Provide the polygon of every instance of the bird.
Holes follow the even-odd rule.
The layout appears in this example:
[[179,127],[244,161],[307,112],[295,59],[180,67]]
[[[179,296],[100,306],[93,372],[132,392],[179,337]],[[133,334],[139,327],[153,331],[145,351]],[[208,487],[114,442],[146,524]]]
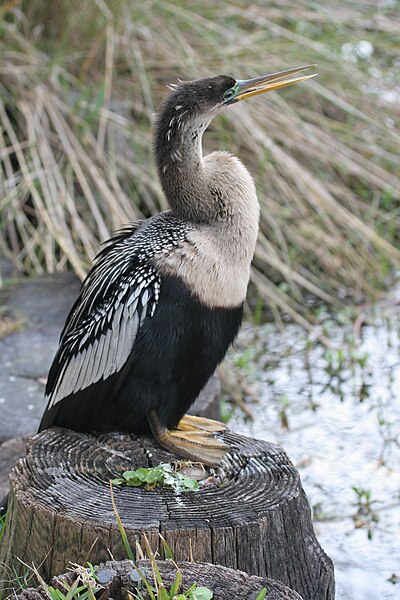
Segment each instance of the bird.
[[60,338],[59,347],[50,369],[45,392],[47,403],[38,431],[54,426],[89,433],[118,431],[136,434],[152,434],[161,446],[181,457],[216,468],[230,447],[216,435],[226,427],[219,422],[186,414],[235,339],[240,327],[258,231],[260,210],[253,178],[240,160],[226,151],[216,151],[203,157],[202,135],[217,114],[239,101],[306,80],[315,75],[300,74],[312,64],[246,80],[220,75],[173,84],[156,117],[153,129],[153,152],[159,180],[170,209],[122,228],[104,243],[81,287],[80,293],[68,316]]

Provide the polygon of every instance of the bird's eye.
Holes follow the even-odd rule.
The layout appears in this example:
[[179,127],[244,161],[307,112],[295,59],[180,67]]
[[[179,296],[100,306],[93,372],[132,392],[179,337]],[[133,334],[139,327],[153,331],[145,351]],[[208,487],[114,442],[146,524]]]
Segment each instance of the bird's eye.
[[223,95],[224,100],[228,101],[229,100],[233,98],[235,94],[235,92],[234,88],[233,88],[226,90]]

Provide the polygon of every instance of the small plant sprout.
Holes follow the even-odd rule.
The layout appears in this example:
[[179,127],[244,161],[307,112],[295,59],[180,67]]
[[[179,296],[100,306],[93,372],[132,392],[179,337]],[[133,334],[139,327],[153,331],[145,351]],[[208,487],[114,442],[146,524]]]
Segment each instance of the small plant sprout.
[[[57,588],[47,584],[35,566],[28,568],[36,578],[40,585],[46,593],[50,600],[96,600],[96,593],[103,589],[103,586],[99,584],[95,568],[92,564],[88,562],[86,567],[76,564],[72,564],[74,575],[76,575],[75,580],[70,583],[60,580]],[[21,590],[29,586],[19,583]]]
[[379,500],[371,500],[371,491],[361,487],[351,486],[357,497],[357,500],[355,504],[357,510],[353,518],[355,528],[359,528],[366,529],[368,539],[371,540],[373,535],[373,531],[380,518],[372,505],[379,503]]
[[[176,572],[175,579],[169,590],[166,588],[158,567],[156,558],[151,548],[146,535],[144,533],[143,538],[144,550],[150,562],[152,573],[152,577],[153,581],[150,583],[146,575],[136,567],[139,573],[141,581],[145,586],[151,600],[211,600],[213,597],[213,592],[207,588],[193,583],[185,592],[179,592],[182,584],[182,575],[178,567]],[[166,554],[172,556],[171,551],[164,538],[160,535]],[[138,586],[134,597],[138,600],[142,600],[143,597]],[[143,550],[141,550],[141,554],[144,555]]]
[[287,411],[290,405],[289,397],[285,394],[281,394],[281,395],[278,400],[279,416],[280,421],[282,429],[286,430],[287,432],[289,429],[289,422],[288,415]]
[[143,487],[148,490],[154,489],[157,486],[171,487],[177,493],[192,491],[198,489],[198,482],[194,479],[185,475],[178,471],[169,463],[160,463],[157,467],[139,468],[133,471],[126,471],[119,477],[112,480],[112,485],[124,485],[132,487]]

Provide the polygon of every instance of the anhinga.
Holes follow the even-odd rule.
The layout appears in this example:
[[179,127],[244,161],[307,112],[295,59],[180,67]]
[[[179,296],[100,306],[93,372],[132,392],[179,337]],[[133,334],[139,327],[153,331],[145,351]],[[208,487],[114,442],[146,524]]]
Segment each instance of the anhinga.
[[222,75],[174,85],[162,106],[154,126],[154,153],[161,185],[170,206],[169,210],[121,230],[108,241],[98,255],[82,287],[81,292],[67,319],[49,375],[46,390],[48,404],[41,422],[40,431],[53,425],[83,432],[119,431],[137,433],[151,432],[161,445],[179,455],[216,466],[228,447],[211,434],[226,427],[214,421],[184,416],[224,356],[239,330],[258,229],[259,207],[253,179],[242,163],[228,152],[215,152],[205,157],[202,153],[202,135],[212,120],[222,109],[241,100],[305,80],[314,75],[290,76],[308,67],[304,66],[249,80],[238,80]]

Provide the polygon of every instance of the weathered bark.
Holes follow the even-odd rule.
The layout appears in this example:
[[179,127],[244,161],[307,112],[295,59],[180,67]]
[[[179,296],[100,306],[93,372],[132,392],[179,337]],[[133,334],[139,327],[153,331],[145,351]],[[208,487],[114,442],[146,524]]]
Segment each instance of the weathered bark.
[[[243,572],[212,564],[183,562],[173,563],[169,561],[157,561],[157,566],[166,589],[169,590],[175,579],[178,568],[182,576],[181,592],[187,590],[195,583],[199,586],[205,586],[213,592],[213,600],[255,600],[258,594],[264,587],[268,591],[264,600],[302,600],[301,596],[283,584],[273,579],[250,576]],[[129,600],[128,592],[135,592],[136,582],[139,577],[138,572],[131,561],[109,561],[96,569],[99,581],[104,586],[97,594],[98,600]],[[65,593],[65,585],[69,586],[78,581],[81,585],[82,579],[76,570],[52,579],[51,585]],[[30,588],[15,596],[13,600],[49,600],[42,588]],[[152,586],[153,580],[150,560],[137,560],[137,566]],[[145,599],[150,598],[141,583],[140,590]]]
[[[146,532],[153,551],[163,552],[159,532],[165,537],[176,560],[193,560],[238,568],[250,574],[274,578],[294,589],[307,600],[331,600],[334,596],[333,566],[318,544],[312,527],[310,511],[297,471],[279,446],[226,432],[222,437],[233,447],[218,474],[225,483],[179,495],[170,489],[162,488],[146,491],[140,488],[124,488],[115,490],[115,500],[132,548]],[[93,564],[108,560],[110,551],[114,559],[127,558],[116,524],[109,491],[109,479],[119,476],[124,471],[174,460],[174,456],[159,447],[152,438],[112,434],[93,436],[53,428],[35,436],[28,443],[26,459],[22,459],[12,471],[8,525],[0,552],[0,581],[6,579],[6,571],[1,572],[1,565],[5,564],[21,572],[22,566],[18,558],[28,564],[35,564],[46,579],[67,569],[69,562],[83,563],[89,559]]]

